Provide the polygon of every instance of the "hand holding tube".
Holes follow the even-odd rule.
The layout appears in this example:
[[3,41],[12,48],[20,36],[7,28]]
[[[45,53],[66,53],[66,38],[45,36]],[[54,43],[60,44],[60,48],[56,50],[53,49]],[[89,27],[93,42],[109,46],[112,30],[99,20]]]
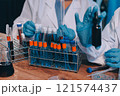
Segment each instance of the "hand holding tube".
[[57,35],[58,39],[61,35],[67,37],[68,37],[69,40],[73,40],[75,38],[75,34],[74,30],[73,30],[69,28],[68,29],[66,25],[61,25],[57,31]]
[[30,38],[34,36],[36,28],[35,30],[35,24],[31,21],[27,21],[23,26],[23,33],[24,33],[26,37]]
[[[76,26],[76,30],[81,43],[84,47],[88,47],[92,46],[92,32],[93,20],[95,12],[99,11],[98,10],[97,6],[95,6],[92,11],[91,7],[88,8],[84,16],[83,21],[82,23],[79,18],[79,14],[77,13],[75,14]],[[98,23],[100,23],[106,15],[106,12],[102,12],[104,13],[101,13],[100,17],[99,15],[98,18]]]

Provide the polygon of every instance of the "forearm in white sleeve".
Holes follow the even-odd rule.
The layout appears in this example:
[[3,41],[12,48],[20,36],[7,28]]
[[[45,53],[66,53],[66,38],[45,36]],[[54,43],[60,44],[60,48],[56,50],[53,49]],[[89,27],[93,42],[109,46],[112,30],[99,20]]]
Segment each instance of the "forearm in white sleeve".
[[115,29],[114,19],[114,17],[112,21],[111,19],[111,21],[105,28],[102,33],[102,44],[99,50],[96,50],[94,46],[93,46],[86,48],[81,45],[78,38],[77,42],[78,40],[78,45],[83,52],[87,54],[87,57],[90,62],[97,63],[101,65],[105,65],[104,53],[112,48],[118,48],[118,38],[117,33]]

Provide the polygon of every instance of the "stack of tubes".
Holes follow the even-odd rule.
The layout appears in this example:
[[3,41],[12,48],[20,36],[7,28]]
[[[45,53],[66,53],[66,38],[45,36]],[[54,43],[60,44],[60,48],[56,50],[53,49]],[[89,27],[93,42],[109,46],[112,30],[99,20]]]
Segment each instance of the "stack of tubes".
[[60,39],[57,38],[57,30],[56,28],[46,27],[41,27],[41,28],[37,26],[36,28],[36,32],[34,38],[34,40],[32,41],[30,41],[30,64],[33,65],[38,65],[44,67],[52,67],[52,68],[68,70],[76,71],[78,70],[77,65],[77,55],[76,42],[74,41],[70,41],[67,37],[63,37]]
[[[28,58],[28,49],[29,43],[26,39],[23,33],[23,31],[22,24],[20,23],[17,24],[18,32],[17,39],[19,43],[20,47],[19,45],[20,48],[22,44],[22,47],[24,47],[23,50],[25,58]],[[21,51],[21,50],[20,49],[20,51]]]
[[8,47],[10,51],[12,61],[16,61],[15,58],[15,56],[17,56],[22,53],[23,56],[24,54],[24,58],[22,57],[18,60],[23,59],[28,59],[28,51],[29,41],[27,41],[23,33],[22,25],[23,24],[19,23],[17,25],[17,37],[15,38],[13,38],[11,34],[12,34],[12,29],[13,28],[9,27],[8,23],[6,26],[6,36],[8,44]]
[[14,60],[14,49],[13,51],[14,47],[13,44],[13,40],[11,39],[13,39],[11,35],[11,27],[9,27],[8,23],[6,26],[6,36],[8,44],[8,47],[10,51],[9,55],[10,53],[11,55],[11,60]]

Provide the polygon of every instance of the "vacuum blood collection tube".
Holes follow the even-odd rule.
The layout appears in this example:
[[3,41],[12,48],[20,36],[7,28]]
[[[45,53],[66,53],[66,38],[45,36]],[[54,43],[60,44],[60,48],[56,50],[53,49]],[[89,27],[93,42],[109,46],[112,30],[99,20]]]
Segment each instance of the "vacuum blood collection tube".
[[92,34],[92,45],[96,47],[95,48],[102,46],[101,45],[101,28],[99,24],[98,12],[95,12],[93,20]]
[[19,37],[20,43],[21,45],[22,43],[22,35],[21,37],[22,31],[22,24],[20,22],[18,25],[17,23]]

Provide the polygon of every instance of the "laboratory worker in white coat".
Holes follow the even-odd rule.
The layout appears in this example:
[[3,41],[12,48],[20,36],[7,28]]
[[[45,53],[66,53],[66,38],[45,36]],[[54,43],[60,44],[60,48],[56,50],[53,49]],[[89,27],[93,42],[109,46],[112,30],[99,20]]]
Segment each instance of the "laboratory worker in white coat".
[[72,0],[72,2],[65,10],[65,17],[64,15],[62,26],[60,26],[60,18],[61,18],[59,13],[60,13],[59,9],[60,5],[59,4],[57,6],[57,3],[59,3],[60,0],[26,0],[24,4],[24,6],[21,15],[14,21],[13,30],[12,34],[14,38],[17,36],[17,23],[22,23],[23,25],[23,33],[24,33],[26,38],[30,39],[34,37],[35,32],[36,28],[35,29],[35,24],[42,24],[42,26],[50,27],[62,30],[62,32],[66,32],[63,34],[69,37],[69,39],[73,39],[77,40],[76,25],[75,20],[75,16],[74,16],[76,12],[80,15],[80,19],[82,22],[85,13],[89,6],[90,7],[97,6],[97,4],[92,0]]
[[[115,11],[114,15],[111,20],[106,26],[102,32],[102,43],[99,49],[97,49],[93,46],[92,45],[89,41],[91,40],[86,38],[91,38],[89,37],[88,37],[88,33],[90,37],[90,33],[91,34],[89,30],[84,30],[84,35],[81,35],[83,32],[79,29],[83,28],[79,25],[83,23],[79,20],[79,16],[77,13],[76,16],[77,32],[80,40],[81,39],[82,39],[80,44],[81,44],[80,48],[86,53],[89,61],[95,63],[97,63],[103,65],[107,64],[107,65],[111,67],[120,68],[120,8],[119,8]],[[89,25],[93,23],[91,22],[89,22],[89,19],[88,22],[86,25],[88,24]],[[90,11],[87,13],[91,13],[91,11]],[[85,28],[83,29],[88,29],[86,28]]]

